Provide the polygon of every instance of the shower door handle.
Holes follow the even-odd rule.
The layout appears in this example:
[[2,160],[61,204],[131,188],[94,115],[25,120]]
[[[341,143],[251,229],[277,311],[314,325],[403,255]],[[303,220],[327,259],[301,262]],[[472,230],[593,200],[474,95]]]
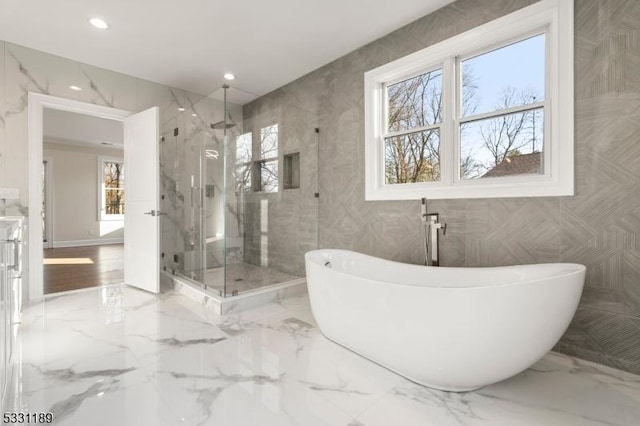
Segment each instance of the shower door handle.
[[143,213],[146,215],[157,216],[159,216],[165,214],[157,210],[151,210],[148,212]]

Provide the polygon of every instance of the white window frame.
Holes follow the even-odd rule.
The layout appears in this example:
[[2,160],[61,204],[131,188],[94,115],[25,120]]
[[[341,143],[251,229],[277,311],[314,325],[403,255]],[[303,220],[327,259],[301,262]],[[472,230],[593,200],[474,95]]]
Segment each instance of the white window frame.
[[124,214],[106,214],[106,207],[105,192],[106,188],[104,186],[104,163],[109,162],[120,163],[124,164],[124,159],[122,158],[105,156],[99,156],[98,160],[98,219],[101,221],[124,221]]
[[[365,200],[407,200],[425,197],[433,199],[564,196],[574,195],[574,150],[573,49],[573,0],[543,0],[534,4],[365,73]],[[455,116],[458,99],[457,89],[459,76],[457,61],[541,32],[545,32],[546,50],[546,80],[545,100],[540,103],[545,112],[544,159],[544,174],[463,180],[459,178],[460,158],[459,121]],[[440,159],[441,181],[387,185],[385,181],[384,140],[386,129],[386,85],[439,67],[443,68],[443,119],[440,136]],[[486,115],[497,115],[496,110]]]
[[[258,135],[254,149],[257,148],[253,153],[253,163],[252,176],[254,179],[254,192],[265,194],[273,194],[281,191],[281,178],[280,153],[281,149],[280,144],[280,127],[278,123],[273,124],[261,127],[258,131]],[[278,169],[277,185],[274,191],[265,191],[262,189],[263,185],[262,178],[262,164],[275,163]],[[264,139],[263,130],[272,127],[276,127],[276,145],[277,153],[275,156],[262,158],[262,146]]]
[[[236,189],[238,192],[247,193],[253,191],[253,174],[254,172],[253,161],[254,143],[253,132],[246,132],[236,137],[235,150],[235,162],[236,184]],[[250,158],[246,161],[238,161],[237,154],[237,140],[247,135],[251,138],[251,153]],[[249,179],[249,183],[248,188],[243,186],[240,190],[239,183],[239,175],[238,171],[243,168],[247,168],[250,174]]]

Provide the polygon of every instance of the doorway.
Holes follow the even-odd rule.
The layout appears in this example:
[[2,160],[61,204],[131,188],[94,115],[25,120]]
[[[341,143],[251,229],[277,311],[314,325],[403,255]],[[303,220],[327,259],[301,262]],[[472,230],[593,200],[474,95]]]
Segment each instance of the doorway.
[[[135,212],[125,216],[124,254],[124,283],[157,293],[159,289],[158,278],[159,272],[158,263],[159,251],[158,236],[159,224],[157,212],[158,198],[158,184],[157,153],[159,129],[158,108],[155,107],[137,114],[118,109],[35,93],[29,93],[28,101],[29,154],[29,218],[28,261],[30,265],[26,279],[28,286],[25,296],[31,300],[40,298],[44,295],[43,264],[43,237],[46,227],[43,218],[43,203],[44,193],[43,164],[44,119],[45,109],[74,113],[123,123],[124,129],[123,145],[124,149],[124,161],[139,171],[129,174],[130,193],[125,201],[127,211]],[[51,240],[55,243],[57,231],[53,225]],[[138,229],[133,235],[128,235],[127,228]],[[141,273],[147,278],[142,282],[137,278]],[[127,279],[127,269],[132,269],[130,275],[133,279]],[[145,247],[147,252],[142,252],[139,247]],[[129,226],[130,222],[138,226]],[[47,217],[45,209],[45,221]]]
[[43,115],[43,173],[44,177],[43,204],[43,245],[44,294],[81,289],[123,282],[125,169],[123,146],[124,131],[122,122],[77,113],[45,108]]

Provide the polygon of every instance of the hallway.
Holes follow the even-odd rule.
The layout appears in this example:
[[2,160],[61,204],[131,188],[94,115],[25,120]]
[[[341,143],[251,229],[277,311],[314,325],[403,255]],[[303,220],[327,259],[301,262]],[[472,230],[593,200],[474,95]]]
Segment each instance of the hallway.
[[102,245],[45,249],[43,253],[44,261],[44,293],[47,294],[100,286],[123,283],[124,279],[124,268],[123,264],[124,250],[124,244]]

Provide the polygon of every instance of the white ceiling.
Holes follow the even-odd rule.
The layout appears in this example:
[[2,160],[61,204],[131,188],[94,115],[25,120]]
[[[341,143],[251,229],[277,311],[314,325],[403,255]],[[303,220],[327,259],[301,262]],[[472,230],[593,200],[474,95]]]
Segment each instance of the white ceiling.
[[43,116],[43,137],[46,142],[51,142],[71,145],[90,146],[94,146],[104,148],[123,149],[123,123],[119,121],[106,119],[82,114],[68,112],[49,108],[45,108]]
[[[0,0],[0,39],[93,65],[205,95],[212,93],[224,83],[222,75],[231,70],[237,77],[231,86],[258,95],[265,94],[453,1],[448,0],[143,0]],[[99,15],[111,25],[110,30],[100,31],[90,26],[88,18]]]

